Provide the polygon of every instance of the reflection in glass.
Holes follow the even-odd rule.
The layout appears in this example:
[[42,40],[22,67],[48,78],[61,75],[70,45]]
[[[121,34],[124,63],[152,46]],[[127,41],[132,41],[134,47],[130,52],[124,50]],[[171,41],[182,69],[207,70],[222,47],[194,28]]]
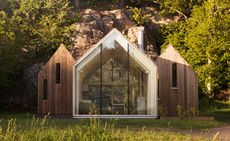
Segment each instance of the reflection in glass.
[[79,93],[79,114],[89,114],[92,107],[94,107],[97,112],[101,114],[122,114],[126,115],[133,114],[147,114],[146,110],[147,108],[147,74],[141,66],[137,62],[129,53],[129,46],[123,47],[117,42],[115,40],[113,46],[102,46],[98,48],[99,52],[95,55],[93,59],[89,60],[79,71],[78,79],[79,79],[78,89]]

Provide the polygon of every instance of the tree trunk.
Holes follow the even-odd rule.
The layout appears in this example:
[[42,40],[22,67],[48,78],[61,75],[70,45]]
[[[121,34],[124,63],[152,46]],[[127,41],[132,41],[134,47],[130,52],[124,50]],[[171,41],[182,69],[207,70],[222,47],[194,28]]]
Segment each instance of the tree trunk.
[[80,0],[74,0],[74,6],[75,8],[79,8],[80,4]]

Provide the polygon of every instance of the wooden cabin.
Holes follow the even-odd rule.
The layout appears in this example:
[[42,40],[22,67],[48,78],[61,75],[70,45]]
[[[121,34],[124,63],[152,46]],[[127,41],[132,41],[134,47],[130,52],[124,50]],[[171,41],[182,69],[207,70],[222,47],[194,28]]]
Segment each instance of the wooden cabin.
[[159,77],[158,86],[158,92],[159,102],[158,106],[162,106],[163,110],[164,110],[165,114],[172,116],[176,116],[178,112],[177,108],[179,104],[183,109],[189,113],[193,110],[193,111],[198,108],[198,84],[197,77],[195,73],[190,66],[185,60],[172,45],[169,45],[162,53],[157,59],[156,62],[158,66]]
[[54,54],[49,60],[39,73],[38,76],[38,115],[42,115],[50,113],[52,115],[72,115],[72,83],[73,77],[72,72],[72,68],[75,63],[75,60],[62,43],[60,46]]
[[76,62],[67,49],[62,44],[39,73],[38,76],[38,114],[43,115],[49,113],[52,115],[71,115],[75,118],[83,118],[93,116],[89,114],[92,107],[96,108],[97,112],[101,117],[114,118],[158,118],[158,107],[163,107],[164,112],[168,115],[173,116],[177,116],[177,106],[179,105],[189,112],[198,108],[198,88],[197,77],[195,73],[189,65],[173,46],[169,45],[159,57],[154,62],[144,53],[142,49],[137,47],[128,41],[117,29],[113,29],[87,52]]

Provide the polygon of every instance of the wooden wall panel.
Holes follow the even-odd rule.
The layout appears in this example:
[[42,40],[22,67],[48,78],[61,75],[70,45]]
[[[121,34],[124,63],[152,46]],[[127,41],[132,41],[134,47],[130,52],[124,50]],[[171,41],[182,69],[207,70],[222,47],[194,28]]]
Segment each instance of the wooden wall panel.
[[169,98],[170,104],[171,102],[169,109],[170,107],[169,114],[170,115],[175,116],[177,113],[178,97],[178,89],[171,89],[170,92],[170,100]]
[[61,95],[62,105],[62,109],[61,114],[63,114],[67,113],[66,111],[67,103],[66,99],[67,97],[66,86],[66,82],[67,76],[66,78],[67,70],[66,72],[67,68],[67,59],[64,59],[64,55],[66,55],[64,52],[62,55],[63,60],[62,58],[62,63],[61,72],[63,77],[61,79],[62,89],[62,93],[65,93],[66,91],[66,95]]
[[[43,115],[48,113],[48,112],[52,115],[72,115],[72,68],[75,63],[75,61],[71,54],[68,51],[64,46],[65,45],[61,45],[58,49],[43,68],[39,73],[38,76],[38,114],[39,114]],[[43,94],[43,79],[48,79],[48,96],[47,100],[42,100]],[[56,82],[56,63],[60,63],[60,82],[58,85]]]
[[[156,63],[158,65],[159,79],[159,99],[160,97],[159,103],[165,107],[166,107],[168,111],[168,115],[172,116],[176,116],[177,114],[177,106],[180,105],[184,108],[189,112],[190,111],[192,107],[198,107],[198,90],[197,77],[195,73],[188,64],[175,49],[175,48],[170,45],[168,48],[166,48],[164,52],[157,58]],[[177,63],[177,85],[176,89],[171,87],[172,78],[172,63]]]
[[72,96],[72,88],[73,84],[72,86],[73,78],[72,69],[72,65],[70,64],[75,64],[75,60],[74,60],[70,58],[66,59],[68,60],[68,64],[67,67],[68,65],[67,71],[67,75],[66,75],[67,77],[66,82],[67,80],[66,84],[67,98],[68,103],[67,101],[67,108],[66,106],[67,110],[67,114],[72,114],[72,106],[73,108],[72,101],[73,101]]
[[41,114],[42,112],[42,95],[41,90],[43,89],[42,84],[42,75],[40,74],[38,74],[38,90],[39,88],[38,95],[38,108],[37,106],[38,110],[38,114]]
[[187,69],[187,73],[189,74],[187,77],[188,81],[189,79],[187,86],[188,87],[187,92],[189,96],[188,100],[187,98],[188,102],[188,104],[189,110],[188,108],[189,112],[192,108],[194,108],[198,109],[198,94],[197,96],[198,90],[198,81],[196,75],[191,68],[188,67]]
[[177,106],[179,105],[184,107],[184,65],[178,64],[177,65],[177,77],[178,81],[177,79],[178,83],[177,96],[178,101],[176,103],[176,113],[178,113],[177,110]]
[[[187,80],[190,80],[188,81],[187,82],[187,109],[191,108],[190,107],[191,97],[191,81],[190,76],[191,75],[187,75]],[[187,72],[187,74],[191,73],[190,72],[188,68],[186,68]]]

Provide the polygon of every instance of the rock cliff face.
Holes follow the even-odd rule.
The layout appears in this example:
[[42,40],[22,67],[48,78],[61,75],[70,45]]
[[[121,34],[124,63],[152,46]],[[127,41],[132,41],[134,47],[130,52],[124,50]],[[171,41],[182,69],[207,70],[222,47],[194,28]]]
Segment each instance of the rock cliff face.
[[[104,11],[96,11],[91,9],[87,9],[82,11],[81,11],[80,15],[82,15],[81,20],[77,23],[76,24],[76,30],[73,36],[74,46],[72,52],[73,50],[73,55],[76,60],[80,58],[84,53],[101,39],[111,30],[114,28],[116,28],[124,34],[132,43],[136,44],[137,42],[137,27],[129,18],[129,14],[127,11],[119,9],[118,10]],[[146,40],[145,43],[145,52],[148,56],[154,60],[157,54],[156,55],[154,43],[151,43]]]

